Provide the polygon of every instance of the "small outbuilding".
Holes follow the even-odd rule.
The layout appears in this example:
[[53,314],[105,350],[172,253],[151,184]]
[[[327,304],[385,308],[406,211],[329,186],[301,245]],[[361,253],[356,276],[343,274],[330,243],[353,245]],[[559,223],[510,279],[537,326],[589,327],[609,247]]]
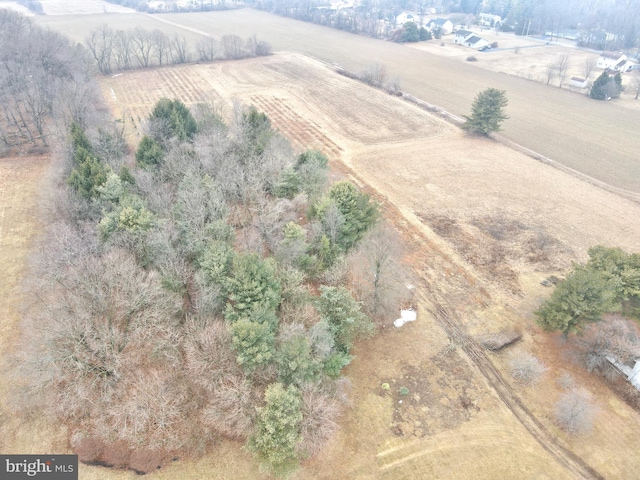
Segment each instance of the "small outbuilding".
[[582,89],[587,87],[588,85],[588,80],[577,77],[571,77],[569,85],[572,87]]

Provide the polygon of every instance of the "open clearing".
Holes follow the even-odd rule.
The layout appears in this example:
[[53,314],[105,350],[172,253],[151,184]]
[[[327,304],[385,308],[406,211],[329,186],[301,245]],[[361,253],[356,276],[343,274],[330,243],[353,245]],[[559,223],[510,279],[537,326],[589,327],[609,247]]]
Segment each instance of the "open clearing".
[[[132,72],[102,80],[105,97],[135,142],[153,103],[163,95],[179,98],[190,104],[212,100],[228,115],[234,97],[266,112],[275,126],[298,148],[317,148],[329,154],[333,170],[353,179],[383,203],[385,213],[406,238],[417,279],[419,318],[401,329],[388,329],[355,349],[356,359],[345,372],[353,380],[353,406],[342,419],[341,429],[319,456],[307,463],[294,479],[372,478],[397,479],[480,479],[487,478],[558,479],[587,477],[634,478],[640,464],[635,447],[640,441],[640,415],[621,402],[598,380],[563,360],[555,337],[542,333],[533,324],[530,312],[547,292],[538,281],[585,257],[587,247],[600,242],[639,252],[640,206],[487,139],[465,137],[459,130],[415,106],[336,74],[329,67],[299,54],[280,54],[268,58]],[[16,265],[16,282],[25,264],[29,240],[11,234],[19,224],[32,233],[38,226],[32,214],[39,171],[30,162],[0,163],[1,185],[0,212],[14,212],[1,223],[2,265]],[[510,350],[529,350],[552,367],[537,388],[525,389],[512,383],[505,366],[508,354],[479,354],[472,343],[463,342],[467,335],[495,331],[514,324],[524,327],[524,341]],[[223,442],[198,461],[182,460],[153,475],[156,479],[261,478],[254,461],[233,442]],[[556,380],[565,371],[571,371],[578,382],[593,391],[600,409],[593,432],[574,439],[553,426],[553,405],[559,392]],[[4,450],[65,450],[64,432],[54,432],[41,421],[11,421],[3,423]],[[135,478],[135,474],[81,466],[82,479]],[[14,313],[3,318],[4,341],[10,343],[19,317],[12,297],[2,299]],[[411,394],[401,398],[398,388],[407,387]],[[19,239],[16,251],[4,248]],[[388,392],[381,388],[382,382],[392,385]]]
[[[116,29],[136,24],[149,28],[167,28],[170,33],[180,29],[189,38],[194,38],[195,30],[213,35],[236,34],[244,38],[254,34],[273,45],[274,50],[303,52],[328,63],[338,63],[348,70],[358,72],[375,63],[385,64],[391,77],[400,76],[403,90],[430,103],[437,105],[459,116],[468,114],[475,95],[488,86],[506,90],[509,100],[508,113],[511,117],[504,125],[504,136],[561,163],[614,186],[640,193],[640,164],[637,160],[637,153],[640,149],[640,137],[636,133],[640,112],[637,101],[603,102],[594,101],[583,95],[477,66],[454,57],[437,55],[411,47],[355,35],[254,10],[245,9],[231,11],[158,15],[151,16],[139,14],[76,16],[38,16],[35,21],[70,35],[75,41],[83,41],[89,31],[106,22]],[[521,58],[526,59],[531,52],[517,54],[508,50],[501,52],[486,52],[479,63],[485,63],[485,58],[505,62],[501,69]],[[552,45],[529,49],[540,52],[555,58],[559,47]],[[439,43],[432,42],[429,48],[436,48]]]

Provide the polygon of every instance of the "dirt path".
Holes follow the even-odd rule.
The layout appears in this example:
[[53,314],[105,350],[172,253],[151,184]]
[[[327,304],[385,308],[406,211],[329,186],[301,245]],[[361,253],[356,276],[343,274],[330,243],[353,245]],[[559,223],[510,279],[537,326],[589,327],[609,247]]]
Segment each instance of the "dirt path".
[[[460,301],[463,296],[455,293],[466,292],[473,301],[482,303],[491,301],[484,289],[476,284],[474,276],[460,260],[442,250],[438,245],[434,244],[429,231],[425,232],[425,227],[419,219],[406,217],[392,199],[382,197],[374,190],[370,190],[376,199],[385,205],[385,215],[403,230],[403,237],[412,239],[430,252],[427,259],[424,255],[412,258],[423,263],[429,261],[428,265],[415,265],[417,271],[434,270],[434,262],[438,265],[437,269],[452,269],[458,271],[454,281],[455,285],[439,282],[432,278],[422,278],[416,289],[416,301],[423,306],[428,306],[429,312],[449,337],[451,345],[462,350],[484,378],[488,386],[542,448],[554,458],[556,462],[572,473],[575,478],[586,479],[602,479],[606,478],[560,442],[529,409],[495,366],[482,346],[477,343],[467,332],[457,310],[470,307],[469,302]],[[416,452],[411,442],[394,451],[394,461],[383,466],[382,470],[394,468],[403,463],[415,460],[418,456],[425,455],[430,452]],[[342,172],[367,188],[367,179],[354,172],[347,164],[343,163]],[[406,456],[401,452],[406,449]]]
[[424,302],[432,302],[433,308],[432,313],[438,322],[456,344],[460,347],[479,370],[493,390],[542,448],[552,455],[557,461],[578,478],[593,479],[601,479],[605,478],[578,456],[561,444],[557,439],[524,404],[520,398],[506,381],[500,372],[495,367],[483,348],[459,327],[460,322],[450,305],[447,309],[440,303],[429,300],[424,293],[419,293]]

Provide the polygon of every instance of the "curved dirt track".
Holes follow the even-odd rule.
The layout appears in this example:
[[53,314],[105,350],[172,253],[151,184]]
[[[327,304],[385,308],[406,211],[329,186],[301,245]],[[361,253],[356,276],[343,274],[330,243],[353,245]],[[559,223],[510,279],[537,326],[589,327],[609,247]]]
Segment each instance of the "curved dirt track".
[[[456,316],[452,319],[450,314],[453,310],[445,308],[442,304],[435,302],[432,313],[437,321],[451,338],[455,338],[457,343],[482,374],[493,390],[537,442],[563,466],[578,478],[593,479],[605,479],[596,470],[587,464],[584,460],[562,445],[524,404],[493,364],[482,347],[459,328]],[[424,294],[421,294],[423,301],[429,301]]]
[[[411,238],[429,252],[413,259],[421,263],[429,262],[429,265],[415,265],[416,270],[430,270],[434,261],[441,267],[445,265],[457,269],[456,285],[441,285],[429,278],[422,278],[416,289],[416,303],[427,307],[429,312],[446,333],[454,347],[461,349],[483,377],[490,388],[538,444],[560,465],[578,479],[591,479],[602,480],[606,478],[577,455],[562,444],[529,409],[495,366],[482,346],[477,343],[464,329],[464,324],[453,304],[460,305],[461,290],[476,301],[489,302],[490,298],[483,288],[475,283],[475,279],[470,272],[431,240],[422,225],[415,225],[416,220],[407,218],[393,201],[393,199],[383,198],[374,190],[370,192],[385,208],[385,216],[396,224],[401,223],[401,228],[404,238]],[[393,462],[382,467],[382,470],[395,467],[428,453],[420,451],[416,453],[411,444],[399,448],[395,453]],[[342,172],[367,186],[367,180],[343,163]],[[457,292],[451,301],[447,300],[453,291]],[[465,302],[463,308],[469,305]]]

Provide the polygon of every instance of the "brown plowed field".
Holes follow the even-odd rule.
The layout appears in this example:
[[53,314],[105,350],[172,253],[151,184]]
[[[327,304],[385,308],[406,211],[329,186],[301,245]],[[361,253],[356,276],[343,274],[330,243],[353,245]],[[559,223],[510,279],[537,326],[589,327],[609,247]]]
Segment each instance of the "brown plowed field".
[[[160,28],[172,35],[176,32],[183,34],[195,45],[199,32],[219,37],[225,34],[235,34],[245,38],[254,34],[270,43],[276,51],[291,51],[304,53],[325,62],[341,64],[347,70],[358,73],[376,62],[386,66],[390,78],[399,77],[403,90],[432,104],[437,105],[458,116],[468,114],[475,94],[489,87],[505,90],[509,99],[508,113],[511,117],[504,125],[504,136],[561,163],[614,186],[639,193],[640,189],[640,136],[636,133],[640,118],[640,101],[629,100],[625,101],[599,102],[574,92],[526,79],[533,70],[536,79],[545,71],[547,63],[564,53],[569,53],[574,71],[584,59],[584,53],[553,44],[527,48],[529,40],[505,35],[494,38],[505,46],[522,45],[521,51],[516,54],[512,48],[504,51],[474,52],[480,61],[472,63],[464,61],[467,55],[462,47],[452,46],[450,37],[444,39],[445,47],[439,47],[439,41],[428,42],[417,48],[351,34],[250,9],[215,12],[155,15],[40,16],[36,21],[73,37],[75,41],[82,42],[90,30],[108,22],[113,28],[125,29],[138,25],[149,29]],[[624,84],[632,84],[629,74],[625,74]]]

